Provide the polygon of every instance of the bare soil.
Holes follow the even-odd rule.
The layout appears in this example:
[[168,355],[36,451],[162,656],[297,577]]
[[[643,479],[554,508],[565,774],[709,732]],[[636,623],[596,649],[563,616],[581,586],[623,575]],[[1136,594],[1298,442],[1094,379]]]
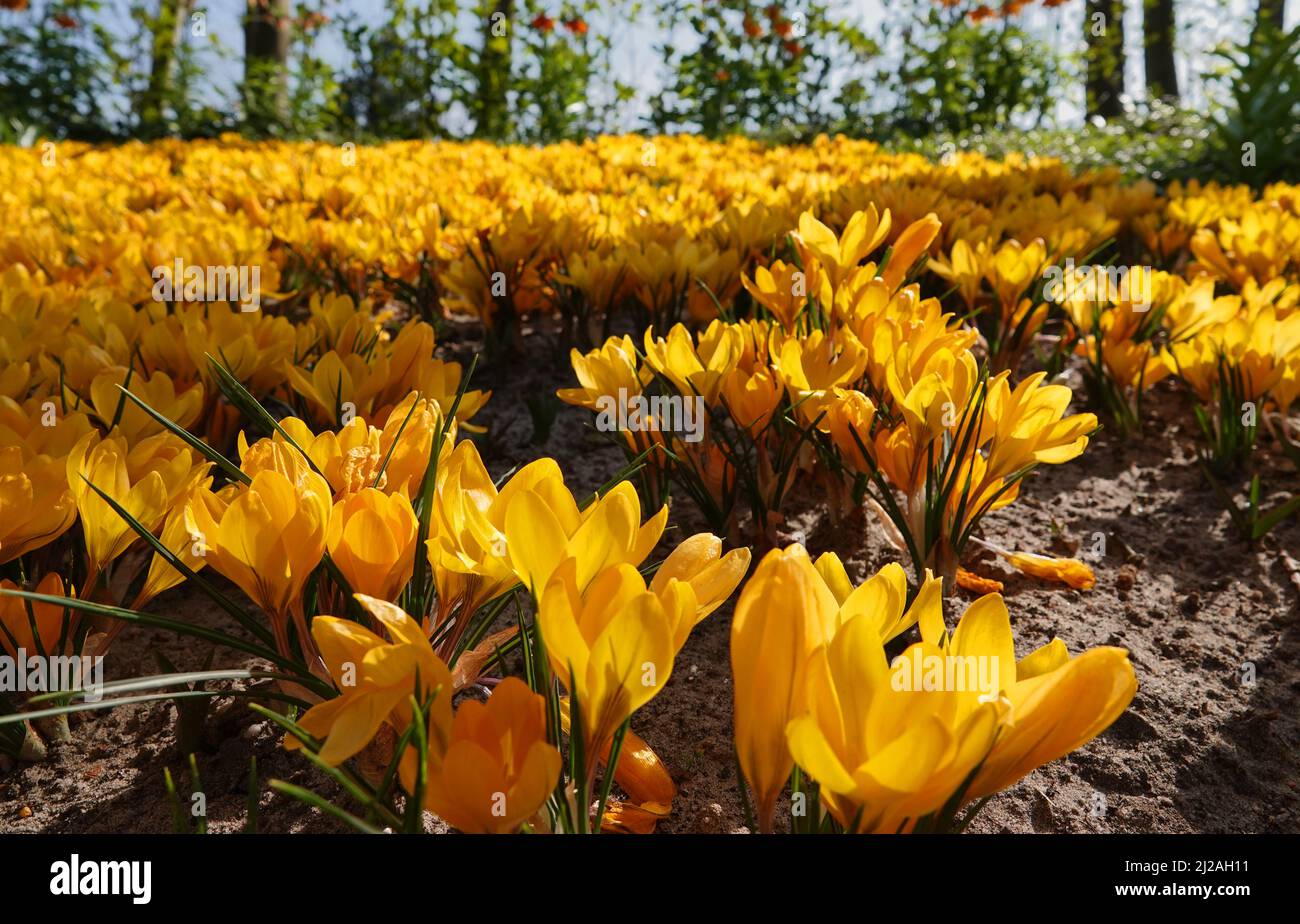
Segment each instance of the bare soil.
[[[1095,563],[1098,586],[1084,593],[1022,576],[992,561],[979,561],[978,571],[1004,581],[1020,655],[1059,635],[1073,652],[1104,643],[1128,648],[1141,685],[1132,707],[1100,738],[992,799],[970,828],[977,832],[1300,832],[1300,573],[1300,524],[1294,517],[1254,547],[1242,540],[1197,466],[1191,408],[1175,384],[1165,382],[1151,396],[1141,438],[1100,433],[1080,459],[1032,474],[1015,504],[986,518],[983,535],[1005,547],[1078,555],[1104,534],[1106,555]],[[186,760],[177,748],[175,705],[164,702],[85,714],[73,720],[73,741],[52,747],[48,760],[0,771],[0,832],[164,832],[172,830],[172,808],[162,781],[168,767],[187,806],[191,788]],[[744,831],[732,759],[728,604],[695,628],[664,691],[639,714],[634,726],[664,760],[680,789],[673,813],[660,831],[706,833]],[[537,440],[527,400],[572,384],[572,373],[547,330],[527,338],[524,359],[484,366],[479,375],[495,395],[477,421],[490,427],[480,449],[495,477],[544,454],[556,457],[576,494],[597,488],[624,464],[621,452],[592,429],[590,413],[563,405],[545,441]],[[250,757],[256,756],[260,778],[259,831],[344,831],[341,823],[265,788],[271,777],[297,782],[346,805],[346,797],[299,757],[282,751],[276,731],[247,708],[247,698],[223,698],[213,702],[197,757],[211,831],[241,831],[245,821]],[[866,517],[833,524],[819,495],[810,489],[793,497],[780,541],[802,541],[815,554],[833,548],[858,581],[894,558],[877,525]],[[207,651],[165,632],[128,627],[106,660],[106,680],[159,672],[154,653],[162,652],[181,669],[200,669]],[[234,622],[184,586],[153,603],[157,611],[234,632]],[[675,503],[661,552],[705,525],[686,501]],[[1262,452],[1265,481],[1277,493],[1300,490],[1294,469]],[[464,362],[479,348],[469,327],[450,330],[440,349]],[[251,664],[237,652],[217,651],[215,667]],[[950,624],[966,603],[950,600]]]

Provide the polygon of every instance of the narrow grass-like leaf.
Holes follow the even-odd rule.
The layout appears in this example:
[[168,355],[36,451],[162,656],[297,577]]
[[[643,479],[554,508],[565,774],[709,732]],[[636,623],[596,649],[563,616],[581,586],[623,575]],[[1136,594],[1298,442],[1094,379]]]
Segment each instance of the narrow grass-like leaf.
[[302,787],[274,778],[269,784],[272,790],[291,797],[311,807],[318,809],[348,825],[360,833],[373,834],[382,834],[382,830],[373,826],[315,793]]
[[191,448],[216,465],[233,481],[246,484],[251,482],[251,478],[234,463],[213,447],[155,410],[148,404],[121,385],[118,385],[124,396],[132,401],[156,422],[183,441]]
[[143,539],[149,544],[160,557],[180,573],[248,631],[269,646],[274,646],[273,634],[259,622],[209,583],[166,546],[113,498],[83,475],[83,480],[102,499]]

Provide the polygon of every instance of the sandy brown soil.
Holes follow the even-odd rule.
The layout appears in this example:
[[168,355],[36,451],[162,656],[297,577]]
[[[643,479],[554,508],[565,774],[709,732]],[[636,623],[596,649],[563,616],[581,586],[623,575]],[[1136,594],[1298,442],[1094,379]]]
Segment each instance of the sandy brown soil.
[[[1024,577],[988,561],[979,570],[1004,580],[1020,655],[1058,635],[1074,651],[1104,643],[1128,648],[1141,686],[1132,707],[1099,739],[994,798],[971,827],[978,832],[1300,832],[1300,582],[1281,553],[1300,559],[1300,523],[1293,518],[1254,548],[1242,541],[1196,466],[1194,424],[1185,400],[1172,383],[1163,383],[1152,397],[1143,439],[1121,438],[1102,431],[1079,460],[1035,472],[1014,505],[987,518],[982,533],[1005,547],[1076,554],[1100,531],[1107,540],[1095,590],[1079,592]],[[49,760],[0,772],[0,831],[99,832],[171,830],[171,809],[163,785],[163,767],[170,767],[184,797],[191,791],[174,735],[175,706],[160,703],[101,712],[74,721],[74,742],[53,747]],[[639,715],[634,727],[664,759],[680,789],[673,815],[660,829],[669,832],[723,832],[744,830],[732,764],[728,605],[699,625],[680,655],[666,689]],[[546,443],[536,443],[525,399],[572,382],[567,364],[540,337],[530,338],[527,361],[480,372],[495,395],[478,421],[490,425],[482,451],[495,476],[542,454],[557,456],[575,493],[597,487],[622,465],[622,454],[590,428],[591,414],[563,406]],[[281,751],[277,734],[237,699],[215,701],[198,758],[211,830],[234,831],[244,824],[249,756],[257,755],[262,783],[261,831],[334,831],[342,825],[264,788],[270,777],[288,779],[345,802],[303,759]],[[865,519],[832,525],[816,493],[795,496],[781,541],[803,541],[814,554],[833,548],[858,580],[893,558],[874,523]],[[107,679],[157,672],[153,651],[161,650],[181,668],[200,668],[205,653],[163,632],[127,628],[108,658]],[[184,587],[154,603],[157,610],[233,630],[230,620]],[[683,501],[674,510],[664,548],[705,526]],[[1263,456],[1277,490],[1300,490],[1294,471]],[[450,354],[466,360],[478,344],[461,338]],[[215,666],[245,664],[237,653],[220,652]],[[966,603],[952,601],[950,624]],[[1242,683],[1251,664],[1256,682]]]

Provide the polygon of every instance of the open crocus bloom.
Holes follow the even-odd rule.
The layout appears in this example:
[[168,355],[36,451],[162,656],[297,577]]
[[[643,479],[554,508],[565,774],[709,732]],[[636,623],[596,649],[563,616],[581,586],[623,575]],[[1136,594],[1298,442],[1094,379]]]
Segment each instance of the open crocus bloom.
[[882,643],[865,620],[848,621],[809,661],[805,712],[786,726],[792,758],[820,783],[824,803],[840,824],[858,831],[887,832],[910,830],[929,815],[954,813],[962,803],[1003,790],[1036,768],[1081,747],[1111,724],[1130,703],[1138,685],[1126,651],[1111,647],[1093,649],[1072,660],[1059,638],[1017,662],[1007,609],[1000,595],[990,594],[971,604],[954,632],[948,635],[937,608],[920,616],[921,640],[887,665]]

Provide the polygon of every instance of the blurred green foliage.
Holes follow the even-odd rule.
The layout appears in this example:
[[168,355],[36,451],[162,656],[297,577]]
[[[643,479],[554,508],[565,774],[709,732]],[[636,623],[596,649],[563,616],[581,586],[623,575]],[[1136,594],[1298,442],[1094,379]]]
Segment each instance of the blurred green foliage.
[[690,131],[715,137],[735,133],[788,140],[839,130],[863,118],[870,97],[868,64],[880,51],[875,41],[820,0],[759,4],[745,0],[663,0],[657,10],[661,32],[671,38],[658,49],[669,74],[663,91],[650,100],[649,126],[657,132]]
[[1129,105],[1120,119],[1084,123],[1081,127],[1020,129],[1012,128],[978,128],[958,134],[943,132],[916,139],[901,139],[891,147],[917,152],[936,160],[956,152],[975,151],[1000,160],[1011,154],[1057,158],[1074,170],[1117,168],[1129,179],[1149,179],[1159,184],[1204,173],[1208,165],[1211,124],[1204,116],[1157,101],[1151,104]]
[[971,22],[961,9],[940,6],[930,0],[913,0],[910,7],[902,1],[892,8],[894,22],[884,24],[886,35],[897,34],[902,50],[899,68],[879,73],[876,82],[895,102],[875,115],[871,134],[882,139],[904,139],[938,133],[957,134],[1017,125],[1040,125],[1050,119],[1057,93],[1065,78],[1065,61],[1049,44],[1034,38],[1009,19],[993,24]]
[[1225,181],[1259,184],[1300,177],[1300,25],[1286,33],[1268,26],[1257,31],[1254,42],[1223,49],[1217,55],[1226,66],[1220,78],[1227,91],[1227,104],[1212,114],[1208,167]]

